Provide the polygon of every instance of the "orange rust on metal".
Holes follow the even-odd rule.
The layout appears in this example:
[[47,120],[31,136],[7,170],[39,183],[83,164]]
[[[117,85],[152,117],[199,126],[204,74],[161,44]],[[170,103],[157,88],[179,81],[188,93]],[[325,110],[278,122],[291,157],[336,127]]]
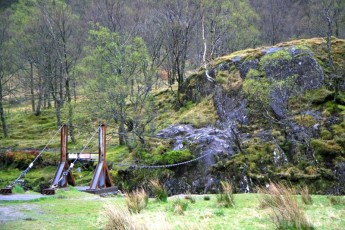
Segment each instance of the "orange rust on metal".
[[[71,171],[69,171],[66,177],[66,178],[59,182],[60,178],[64,175],[62,174],[69,169],[68,156],[67,148],[68,138],[68,130],[67,125],[63,125],[62,129],[61,130],[61,139],[60,158],[60,162],[56,172],[53,180],[52,187],[56,185],[61,188],[63,187],[67,187],[67,183],[73,186],[75,186],[75,181],[74,179]],[[47,188],[42,191],[42,194],[51,195],[52,195],[56,192],[54,192],[54,188]]]
[[106,126],[107,125],[103,124],[100,126],[99,133],[99,155],[98,162],[92,181],[90,186],[90,190],[105,188],[111,187],[112,185],[107,164],[106,161]]

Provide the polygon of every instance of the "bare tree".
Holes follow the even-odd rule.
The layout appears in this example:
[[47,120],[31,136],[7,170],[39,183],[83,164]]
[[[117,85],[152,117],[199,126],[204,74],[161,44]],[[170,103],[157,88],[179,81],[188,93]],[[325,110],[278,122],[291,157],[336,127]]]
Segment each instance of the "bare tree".
[[194,1],[189,1],[176,0],[172,1],[165,1],[157,14],[160,29],[162,30],[162,34],[165,34],[164,44],[164,48],[167,55],[166,63],[168,67],[169,84],[173,84],[176,79],[178,84],[177,96],[178,104],[180,100],[180,94],[185,76],[186,64],[191,41],[192,41],[194,28],[197,23],[200,5]]
[[0,27],[0,118],[2,126],[2,130],[4,137],[8,137],[8,131],[5,114],[4,109],[4,98],[9,94],[11,89],[7,87],[10,80],[13,76],[11,68],[10,54],[10,50],[8,45],[9,37],[8,31],[9,25],[8,17],[9,15],[9,11],[7,11],[0,14],[0,18],[1,22]]

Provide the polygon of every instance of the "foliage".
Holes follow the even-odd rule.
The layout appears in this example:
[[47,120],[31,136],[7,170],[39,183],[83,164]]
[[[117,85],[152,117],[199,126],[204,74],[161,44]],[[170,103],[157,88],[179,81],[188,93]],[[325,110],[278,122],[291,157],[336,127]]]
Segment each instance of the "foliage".
[[13,193],[17,194],[21,194],[25,192],[23,188],[21,186],[17,185],[16,184],[13,188]]
[[259,188],[259,192],[264,195],[260,198],[260,206],[263,208],[269,208],[269,214],[273,223],[274,223],[277,229],[314,229],[313,225],[308,221],[303,210],[299,206],[294,196],[295,190],[291,187],[282,184],[270,183],[268,190],[265,188]]
[[155,197],[158,201],[167,202],[168,196],[167,192],[163,185],[157,180],[150,180],[150,186],[153,193]]
[[190,149],[184,149],[180,150],[171,150],[166,152],[159,157],[158,156],[157,162],[159,162],[161,164],[173,164],[185,161],[190,160],[193,156],[189,150]]
[[[120,144],[126,144],[131,150],[136,143],[132,139],[137,137],[143,145],[144,139],[143,134],[148,123],[153,119],[154,113],[152,109],[152,101],[149,93],[152,87],[153,82],[152,77],[153,73],[149,71],[148,67],[149,63],[149,58],[147,54],[147,49],[142,39],[138,37],[134,38],[129,41],[117,34],[102,26],[95,24],[93,29],[89,31],[91,45],[88,51],[88,55],[84,60],[89,72],[96,77],[89,81],[88,86],[90,94],[89,97],[91,103],[89,104],[98,117],[109,120],[112,119],[119,125],[119,136]],[[128,132],[135,134],[129,140]]]
[[206,201],[210,200],[212,198],[208,195],[205,195],[203,199]]
[[27,151],[9,152],[9,151],[4,153],[4,155],[1,160],[2,162],[1,161],[2,164],[7,166],[12,165],[12,167],[15,167],[19,169],[26,169],[29,165],[36,157],[38,154],[38,152],[34,150],[35,151]]
[[147,207],[148,199],[148,197],[144,189],[139,190],[139,189],[136,190],[129,193],[126,193],[126,203],[128,208],[131,213],[139,213],[144,209]]

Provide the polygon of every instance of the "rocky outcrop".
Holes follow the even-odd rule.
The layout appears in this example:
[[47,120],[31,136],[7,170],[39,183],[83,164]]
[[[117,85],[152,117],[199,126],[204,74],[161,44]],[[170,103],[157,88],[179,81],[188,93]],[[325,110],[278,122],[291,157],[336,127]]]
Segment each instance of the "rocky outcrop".
[[[215,80],[211,81],[206,77],[205,70],[191,76],[186,81],[183,88],[184,100],[198,103],[207,96],[212,95],[214,105],[218,115],[219,119],[215,127],[208,127],[196,129],[189,125],[173,125],[161,131],[157,136],[174,138],[174,149],[189,148],[197,157],[206,153],[207,157],[194,163],[193,167],[185,166],[174,170],[179,177],[171,178],[165,182],[171,193],[180,193],[185,188],[192,192],[203,192],[218,188],[218,181],[225,179],[231,180],[236,185],[237,191],[244,192],[252,191],[252,185],[264,183],[270,180],[279,180],[283,179],[302,183],[311,181],[312,191],[323,193],[330,191],[330,186],[337,193],[344,193],[344,145],[341,139],[345,137],[341,132],[345,132],[343,112],[344,93],[333,100],[332,96],[333,78],[326,74],[327,60],[323,49],[318,48],[324,44],[323,39],[314,39],[309,41],[297,41],[281,44],[274,47],[253,49],[239,52],[217,59],[208,70],[208,75]],[[260,94],[251,98],[242,89],[251,80],[261,82],[263,86],[256,89]],[[344,46],[337,57],[341,59],[345,50]],[[317,184],[315,178],[320,178]],[[340,86],[345,83],[337,82]],[[345,44],[341,39],[341,44]]]
[[174,168],[176,177],[169,178],[165,182],[165,186],[168,190],[170,194],[174,194],[183,193],[187,191],[194,193],[198,193],[215,192],[216,186],[219,179],[208,170],[220,159],[228,159],[233,155],[233,151],[230,145],[231,141],[230,140],[231,138],[228,133],[223,130],[220,130],[213,127],[207,127],[199,129],[195,129],[191,125],[175,124],[159,132],[157,136],[161,138],[171,138],[175,139],[173,146],[173,150],[179,150],[187,148],[192,152],[195,157],[200,159],[185,165],[179,166],[176,170]]

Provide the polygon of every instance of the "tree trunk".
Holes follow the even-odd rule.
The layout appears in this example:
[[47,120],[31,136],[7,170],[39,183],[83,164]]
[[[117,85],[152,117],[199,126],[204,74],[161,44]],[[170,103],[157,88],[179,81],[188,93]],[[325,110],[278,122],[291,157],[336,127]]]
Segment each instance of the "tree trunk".
[[31,102],[32,112],[35,112],[35,102],[34,87],[34,83],[33,68],[33,64],[31,61],[30,66],[30,90]]
[[126,144],[124,136],[125,130],[124,123],[120,122],[118,130],[119,139],[119,143],[120,145],[124,145]]
[[2,89],[3,91],[2,87],[2,83],[0,81],[0,118],[2,125],[3,133],[5,138],[9,137],[8,136],[8,132],[6,122],[3,106],[3,100]]
[[62,124],[61,119],[61,110],[62,104],[61,99],[58,99],[56,102],[56,107],[55,111],[57,120],[57,125],[59,128]]
[[42,82],[42,76],[39,76],[39,80],[38,84],[39,86],[38,101],[37,106],[35,110],[35,115],[38,116],[41,114],[41,110],[43,97],[44,91],[44,86]]

